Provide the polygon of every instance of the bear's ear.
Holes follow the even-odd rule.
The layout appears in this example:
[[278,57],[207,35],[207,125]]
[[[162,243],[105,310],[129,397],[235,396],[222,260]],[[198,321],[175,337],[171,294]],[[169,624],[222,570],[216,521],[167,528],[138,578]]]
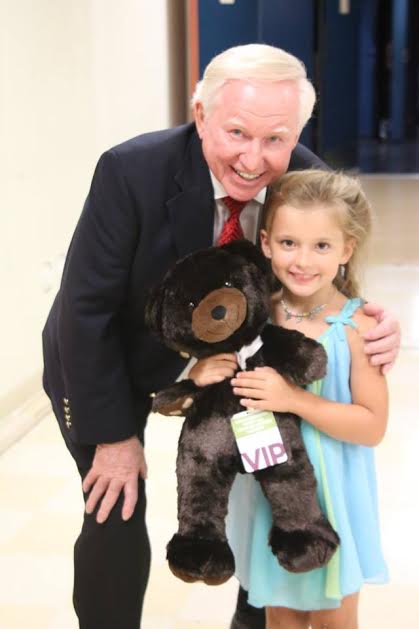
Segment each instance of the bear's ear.
[[163,305],[165,293],[165,281],[163,283],[152,288],[148,297],[145,309],[145,321],[147,326],[156,334],[160,336],[162,332],[163,310]]
[[260,249],[254,245],[251,241],[244,239],[241,240],[236,240],[222,246],[221,248],[234,254],[241,255],[242,257],[256,265],[263,273],[270,274],[270,266],[269,262]]

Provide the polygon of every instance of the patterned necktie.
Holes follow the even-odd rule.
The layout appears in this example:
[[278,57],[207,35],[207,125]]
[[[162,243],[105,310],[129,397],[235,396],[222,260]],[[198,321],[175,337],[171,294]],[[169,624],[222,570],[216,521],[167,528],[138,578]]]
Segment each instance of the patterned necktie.
[[218,245],[224,245],[234,240],[243,239],[244,237],[243,231],[239,221],[240,214],[247,202],[238,201],[226,195],[222,200],[230,212],[230,216],[224,224],[218,243]]

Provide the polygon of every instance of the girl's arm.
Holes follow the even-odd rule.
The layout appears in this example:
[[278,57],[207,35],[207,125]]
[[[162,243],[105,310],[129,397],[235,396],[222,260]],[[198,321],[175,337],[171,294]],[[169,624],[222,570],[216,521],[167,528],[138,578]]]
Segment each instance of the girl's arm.
[[371,327],[370,318],[358,313],[355,317],[359,326],[359,332],[351,329],[347,332],[352,359],[351,372],[352,405],[330,401],[288,383],[272,368],[261,368],[251,372],[241,372],[232,381],[234,393],[242,397],[241,404],[246,407],[265,409],[280,412],[291,412],[300,416],[323,432],[336,439],[368,446],[375,446],[382,440],[386,429],[388,409],[388,395],[386,381],[379,368],[371,366],[365,353],[361,336]]

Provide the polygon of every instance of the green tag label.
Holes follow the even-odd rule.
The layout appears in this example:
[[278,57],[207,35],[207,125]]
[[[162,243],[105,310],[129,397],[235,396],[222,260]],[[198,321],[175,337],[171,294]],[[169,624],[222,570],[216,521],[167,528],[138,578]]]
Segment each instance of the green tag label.
[[246,411],[234,415],[231,420],[233,431],[236,438],[244,437],[252,434],[272,428],[276,428],[277,426],[274,414],[269,411]]

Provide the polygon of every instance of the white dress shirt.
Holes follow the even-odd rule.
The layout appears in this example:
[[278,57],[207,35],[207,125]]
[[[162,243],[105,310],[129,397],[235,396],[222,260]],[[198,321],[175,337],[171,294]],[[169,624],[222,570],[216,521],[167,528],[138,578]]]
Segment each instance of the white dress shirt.
[[[244,207],[240,215],[240,223],[245,237],[255,243],[258,238],[257,232],[259,223],[259,218],[261,210],[265,201],[267,188],[265,187],[252,199]],[[224,224],[230,215],[228,208],[224,204],[221,199],[228,196],[223,186],[215,177],[210,170],[211,179],[214,191],[215,207],[214,220],[213,243],[215,246],[217,244]]]

